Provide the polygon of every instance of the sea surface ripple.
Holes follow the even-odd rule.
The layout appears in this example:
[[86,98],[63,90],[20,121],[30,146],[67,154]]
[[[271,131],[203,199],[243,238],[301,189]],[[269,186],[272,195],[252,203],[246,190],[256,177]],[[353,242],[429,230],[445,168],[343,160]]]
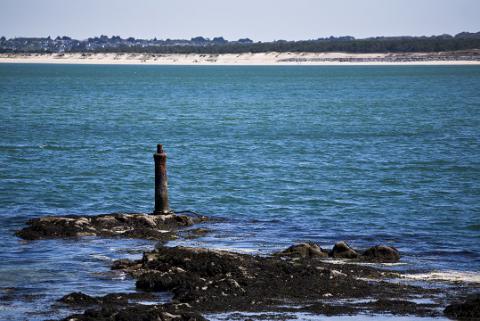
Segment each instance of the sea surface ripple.
[[20,321],[18,311],[22,311],[32,319],[45,317],[45,307],[68,292],[81,290],[92,295],[116,291],[134,291],[134,282],[123,275],[112,274],[109,270],[111,260],[122,257],[138,257],[154,244],[148,241],[87,239],[23,242],[13,235],[28,219],[48,214],[94,214],[121,211],[151,211],[153,206],[153,153],[157,143],[163,143],[167,152],[171,207],[178,210],[188,209],[227,220],[215,225],[213,234],[187,244],[268,253],[298,241],[313,240],[328,248],[336,241],[344,240],[361,249],[381,242],[394,245],[402,252],[406,270],[480,272],[480,66],[461,66],[253,67],[46,65],[0,64],[0,292],[4,299],[0,303],[0,318]]

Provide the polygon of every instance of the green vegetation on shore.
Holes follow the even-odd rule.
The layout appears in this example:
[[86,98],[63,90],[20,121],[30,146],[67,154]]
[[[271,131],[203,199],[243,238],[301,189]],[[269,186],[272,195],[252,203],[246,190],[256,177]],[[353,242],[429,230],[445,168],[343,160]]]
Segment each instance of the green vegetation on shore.
[[348,36],[344,37],[337,37],[321,38],[314,40],[290,41],[280,40],[269,42],[254,42],[248,38],[231,41],[225,40],[222,36],[211,39],[200,37],[196,37],[189,40],[160,40],[154,39],[148,40],[142,39],[101,36],[82,40],[76,40],[68,37],[46,38],[0,38],[0,53],[34,53],[93,52],[104,53],[119,52],[152,53],[187,53],[207,54],[277,52],[337,52],[360,53],[415,52],[437,52],[476,49],[480,49],[480,32],[474,33],[463,32],[454,36],[446,35],[423,37],[379,37],[360,39]]

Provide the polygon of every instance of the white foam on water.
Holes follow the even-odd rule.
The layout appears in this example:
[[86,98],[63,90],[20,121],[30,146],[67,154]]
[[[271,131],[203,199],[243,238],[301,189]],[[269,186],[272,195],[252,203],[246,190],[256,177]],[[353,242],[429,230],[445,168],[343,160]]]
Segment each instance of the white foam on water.
[[402,266],[407,265],[409,264],[405,262],[389,263],[369,262],[358,262],[347,259],[324,259],[320,261],[327,263],[342,265],[347,264],[365,266]]
[[380,282],[384,280],[376,279],[361,277],[356,277],[355,279],[360,281],[371,282]]
[[226,247],[222,247],[212,246],[208,246],[208,244],[204,244],[207,246],[203,247],[210,250],[222,251],[226,252],[243,253],[250,253],[248,254],[254,253],[258,253],[258,250],[256,249],[250,248],[246,248]]
[[118,280],[122,281],[127,279],[127,274],[124,272],[120,270],[112,270],[114,271],[99,272],[95,272],[89,273],[92,275],[96,277],[97,278],[105,280]]
[[434,271],[426,273],[408,274],[404,274],[400,276],[403,278],[412,280],[423,281],[434,281],[455,282],[455,283],[459,282],[466,283],[480,283],[480,272],[474,272],[466,271],[462,272],[458,271],[452,271],[446,270],[448,271]]
[[136,301],[135,303],[143,305],[155,305],[160,303],[157,301],[148,301],[144,300],[146,301]]
[[113,260],[113,259],[107,256],[99,254],[90,254],[91,257],[97,260],[107,262],[112,262]]
[[436,318],[428,317],[404,316],[384,315],[375,314],[373,315],[362,314],[354,315],[328,316],[305,313],[278,313],[272,312],[260,313],[235,312],[231,313],[211,314],[204,316],[211,321],[222,321],[245,320],[246,317],[252,320],[261,320],[266,320],[270,321],[279,320],[279,315],[283,321],[296,321],[300,320],[305,321],[344,321],[342,320],[351,321],[445,321],[450,319],[440,317]]
[[111,279],[113,280],[126,280],[127,276],[128,275],[124,272],[123,271],[115,273],[116,276]]
[[436,302],[431,298],[409,298],[408,301],[415,302],[413,303],[420,304],[435,304]]
[[256,253],[259,251],[255,249],[240,248],[236,248],[232,247],[233,248],[221,247],[213,247],[209,249],[215,250],[231,252],[242,253]]

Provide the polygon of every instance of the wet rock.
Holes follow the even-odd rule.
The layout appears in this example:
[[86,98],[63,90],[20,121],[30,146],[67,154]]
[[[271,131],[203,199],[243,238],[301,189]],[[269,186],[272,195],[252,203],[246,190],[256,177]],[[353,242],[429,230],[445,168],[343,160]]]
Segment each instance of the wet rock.
[[449,317],[462,320],[480,320],[480,293],[469,297],[462,303],[456,303],[448,305],[444,310],[444,314]]
[[66,304],[77,307],[83,307],[100,305],[104,306],[109,305],[128,306],[132,301],[145,300],[156,300],[157,296],[151,293],[111,293],[104,296],[94,297],[88,295],[81,292],[74,292],[69,294],[68,294],[58,300],[58,302]]
[[373,312],[382,313],[386,312],[397,315],[415,315],[424,317],[428,316],[433,317],[437,317],[439,313],[438,312],[434,304],[419,304],[410,301],[398,299],[387,299],[383,298],[378,300],[377,300],[363,304],[360,304],[359,307],[368,307],[369,310]]
[[322,250],[320,246],[314,243],[311,242],[307,243],[302,243],[293,245],[286,249],[280,252],[275,254],[275,255],[283,257],[300,257],[304,258],[319,257],[327,257],[328,253]]
[[114,261],[111,267],[112,271],[113,270],[127,269],[136,264],[135,261],[134,261],[127,259],[121,259]]
[[95,298],[85,294],[81,292],[75,292],[68,294],[58,300],[59,302],[64,303],[69,305],[80,306],[87,306],[91,305],[98,304],[100,301]]
[[208,321],[198,313],[194,312],[176,311],[168,308],[164,305],[154,305],[150,306],[140,305],[131,305],[121,308],[117,306],[111,306],[107,305],[100,308],[102,309],[93,309],[87,310],[82,314],[74,314],[62,320],[65,321],[146,321],[150,320],[155,321]]
[[210,312],[243,311],[275,311],[280,304],[300,305],[304,307],[302,311],[310,311],[307,306],[325,299],[346,299],[372,297],[378,299],[397,296],[419,294],[420,289],[405,285],[383,282],[372,282],[365,280],[374,277],[381,277],[382,273],[373,268],[355,265],[338,265],[302,257],[294,260],[286,260],[276,255],[270,257],[250,255],[217,250],[183,247],[159,247],[154,251],[145,253],[142,259],[128,264],[128,272],[137,279],[136,287],[146,291],[170,291],[173,295],[173,304],[187,304],[191,311]]
[[359,257],[359,254],[353,249],[345,242],[342,241],[335,244],[331,252],[331,256],[335,258],[355,259]]
[[159,240],[164,242],[176,238],[176,230],[180,228],[190,226],[199,222],[205,221],[207,218],[203,216],[198,216],[192,217],[185,215],[167,214],[169,215],[154,215],[139,213],[114,213],[95,216],[50,216],[33,219],[27,222],[27,226],[15,234],[23,239],[30,240],[54,238],[64,238],[88,236],[117,237],[149,239]]
[[396,248],[383,245],[377,245],[366,250],[361,257],[364,260],[375,262],[394,263],[400,261],[400,254]]
[[[284,251],[290,259],[286,259],[282,253],[271,256],[258,256],[219,250],[187,247],[171,247],[159,246],[153,251],[145,252],[141,260],[116,260],[111,268],[123,270],[135,278],[137,288],[153,294],[158,291],[166,291],[174,295],[170,303],[155,305],[139,305],[130,294],[112,294],[102,297],[90,297],[80,293],[71,294],[72,299],[62,299],[72,305],[89,306],[96,307],[65,319],[82,321],[161,320],[177,321],[186,320],[205,320],[199,313],[225,313],[240,311],[253,313],[276,312],[306,312],[320,314],[337,315],[358,313],[366,311],[407,315],[435,315],[440,304],[422,305],[400,299],[424,295],[431,295],[433,291],[407,285],[380,281],[386,273],[373,267],[351,264],[336,264],[323,260],[315,260],[316,255],[324,252],[313,243],[296,244]],[[365,298],[372,299],[367,304]],[[387,300],[384,298],[400,298]]]

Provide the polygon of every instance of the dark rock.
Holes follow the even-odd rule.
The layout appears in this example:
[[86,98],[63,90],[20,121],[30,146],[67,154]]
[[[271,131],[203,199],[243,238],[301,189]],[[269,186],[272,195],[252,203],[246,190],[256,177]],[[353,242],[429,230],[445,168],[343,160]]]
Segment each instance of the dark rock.
[[480,293],[469,297],[462,303],[456,303],[448,305],[444,310],[444,314],[449,317],[458,319],[463,320],[480,320]]
[[136,264],[136,262],[128,259],[120,259],[115,261],[114,261],[111,267],[112,270],[115,270],[126,269]]
[[415,315],[424,317],[427,316],[435,317],[439,314],[435,308],[435,305],[431,304],[419,304],[410,301],[397,299],[389,299],[381,298],[381,299],[366,303],[360,306],[368,307],[370,311],[373,311],[381,313],[387,312],[396,315]]
[[355,259],[359,257],[359,254],[353,249],[345,242],[342,241],[335,244],[331,252],[331,256],[335,258]]
[[180,311],[169,309],[164,305],[154,305],[150,306],[140,305],[131,305],[121,308],[117,306],[111,306],[107,305],[97,310],[92,309],[87,310],[82,314],[74,314],[62,320],[65,321],[142,321],[208,321],[198,313],[186,311]]
[[70,305],[79,306],[86,306],[98,304],[100,302],[99,300],[95,298],[80,292],[74,292],[67,295],[66,295],[57,301]]
[[[64,320],[92,321],[155,320],[165,321],[205,320],[199,313],[231,312],[242,311],[252,313],[276,312],[281,314],[302,312],[332,315],[352,314],[366,311],[407,315],[432,316],[438,315],[439,304],[421,305],[399,299],[393,300],[384,298],[398,298],[419,297],[423,294],[431,296],[433,291],[403,284],[385,282],[381,279],[390,277],[383,271],[372,267],[349,264],[340,265],[313,259],[323,251],[313,243],[294,245],[286,250],[287,256],[295,259],[285,259],[284,255],[258,256],[218,250],[186,247],[170,247],[160,246],[150,252],[145,252],[141,260],[117,260],[112,268],[124,270],[137,279],[136,286],[147,293],[119,294],[110,294],[103,297],[91,297],[77,293],[68,295],[74,299],[61,299],[72,304],[96,307]],[[173,295],[171,303],[154,305],[143,305],[136,303],[134,296],[153,295],[157,291],[167,291]],[[367,297],[373,301],[367,303],[358,301]],[[379,282],[370,282],[373,278]],[[339,244],[337,250],[343,249]]]
[[159,298],[151,293],[111,293],[104,296],[98,297],[93,297],[85,294],[81,292],[74,292],[64,296],[57,301],[59,302],[73,306],[81,307],[97,305],[112,305],[125,306],[129,305],[130,301],[143,300],[155,300]]
[[274,254],[283,257],[300,257],[304,258],[319,257],[327,257],[328,253],[324,252],[318,244],[312,243],[302,243],[293,245],[286,249],[280,252]]
[[378,245],[373,247],[366,250],[363,254],[361,258],[364,260],[375,262],[379,262],[394,263],[400,261],[400,254],[396,248],[383,245]]
[[361,279],[381,278],[383,273],[373,268],[355,265],[336,265],[300,256],[298,260],[286,260],[276,255],[271,257],[257,256],[224,251],[197,248],[179,247],[160,247],[153,251],[145,253],[142,259],[129,265],[126,271],[137,279],[136,287],[146,291],[168,291],[173,293],[173,302],[189,305],[190,311],[211,312],[242,311],[273,311],[278,308],[280,302],[304,306],[303,311],[324,310],[341,312],[341,308],[313,306],[307,307],[327,298],[347,299],[371,297],[376,298],[415,295],[422,291],[418,288],[385,282],[371,282]]
[[16,235],[24,239],[30,240],[54,238],[64,238],[88,236],[117,237],[149,239],[159,240],[164,242],[176,238],[176,230],[180,228],[190,226],[195,223],[204,221],[208,218],[201,216],[191,217],[187,215],[178,215],[174,214],[162,215],[154,215],[139,213],[114,213],[95,216],[49,216],[33,219],[27,222],[28,226],[17,232]]

